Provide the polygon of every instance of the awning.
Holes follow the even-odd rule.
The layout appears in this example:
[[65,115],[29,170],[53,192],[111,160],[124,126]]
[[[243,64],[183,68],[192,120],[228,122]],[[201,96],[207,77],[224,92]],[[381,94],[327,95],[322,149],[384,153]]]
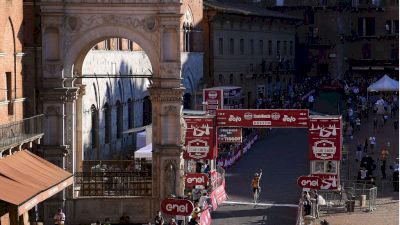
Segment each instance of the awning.
[[136,151],[135,150],[134,157],[137,158],[143,158],[150,159],[151,161],[152,157],[152,144],[150,144],[146,146]]
[[0,199],[11,204],[18,206],[18,215],[21,215],[39,203],[51,197],[73,183],[73,175],[70,173],[39,157],[27,150],[22,150],[10,156],[0,159]]

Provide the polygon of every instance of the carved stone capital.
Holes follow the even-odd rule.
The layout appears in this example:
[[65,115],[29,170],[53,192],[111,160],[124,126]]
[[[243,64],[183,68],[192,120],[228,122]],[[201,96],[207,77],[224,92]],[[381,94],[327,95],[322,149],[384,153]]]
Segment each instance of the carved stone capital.
[[182,97],[184,90],[184,88],[156,88],[152,87],[148,89],[150,93],[150,97],[151,101],[156,102],[180,102],[182,101]]
[[77,99],[79,95],[79,89],[78,87],[75,87],[71,88],[58,88],[43,90],[40,94],[40,99],[45,102],[45,101],[60,102],[69,102],[73,101]]

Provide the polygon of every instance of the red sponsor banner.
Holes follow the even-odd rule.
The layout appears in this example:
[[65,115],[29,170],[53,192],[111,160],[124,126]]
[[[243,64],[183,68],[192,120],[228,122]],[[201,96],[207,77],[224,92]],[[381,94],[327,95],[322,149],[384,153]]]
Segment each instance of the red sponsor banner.
[[287,127],[307,127],[309,114],[307,109],[265,109],[217,109],[217,126],[222,127]]
[[217,199],[214,192],[213,191],[210,195],[210,197],[212,201],[213,210],[216,210],[218,207]]
[[339,184],[340,182],[338,178],[338,175],[334,174],[312,174],[312,176],[320,178],[322,182],[320,188],[320,189],[325,190],[335,190],[339,188]]
[[186,187],[192,187],[198,185],[200,185],[207,186],[208,182],[208,178],[207,174],[201,173],[189,173],[185,175],[185,183]]
[[215,133],[214,118],[204,117],[184,117],[187,126],[185,142],[186,151],[184,153],[184,159],[197,159],[195,160],[204,159],[213,159],[217,154],[215,146]]
[[227,198],[225,190],[225,185],[221,185],[219,186],[213,191],[216,201],[218,205],[222,204]]
[[206,102],[205,107],[205,111],[207,111],[207,113],[211,115],[215,115],[216,113],[216,109],[221,108],[222,108],[223,100],[223,94],[222,90],[212,89],[207,89],[203,90],[203,101]]
[[242,143],[242,128],[218,128],[217,135],[218,144],[219,143]]
[[180,199],[166,198],[168,199],[164,199],[161,203],[161,211],[166,214],[171,215],[189,216],[192,212],[194,207],[192,202],[188,200]]
[[211,225],[211,221],[212,221],[209,209],[208,209],[204,211],[203,211],[200,216],[200,225]]
[[341,117],[310,117],[309,122],[309,156],[310,160],[341,160],[341,148],[342,150],[341,141],[341,128],[342,126],[341,121]]
[[297,184],[301,187],[303,188],[318,189],[322,186],[322,181],[319,177],[313,176],[300,176],[297,180]]

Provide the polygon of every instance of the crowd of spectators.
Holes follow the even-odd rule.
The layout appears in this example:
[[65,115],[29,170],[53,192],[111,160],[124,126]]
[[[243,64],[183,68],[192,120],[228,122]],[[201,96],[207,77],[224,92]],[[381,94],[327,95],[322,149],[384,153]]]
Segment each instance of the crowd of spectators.
[[[355,161],[359,164],[359,169],[357,175],[357,180],[374,184],[376,179],[387,179],[386,172],[390,146],[390,139],[383,140],[384,145],[380,146],[376,146],[379,132],[383,130],[393,129],[396,131],[398,128],[398,119],[397,115],[398,107],[398,92],[389,92],[367,93],[367,87],[376,81],[381,77],[377,77],[350,79],[349,77],[344,82],[345,105],[344,116],[345,120],[344,125],[344,132],[348,134],[352,140],[355,133],[363,131],[369,135],[361,137],[363,139],[353,140],[357,143],[356,150],[356,157]],[[398,192],[398,164],[396,160],[390,168],[393,174],[392,178],[394,190]],[[367,122],[372,120],[373,125],[372,129],[366,126]],[[375,171],[380,163],[380,174]]]
[[276,85],[271,89],[267,89],[267,95],[263,96],[261,93],[258,97],[254,105],[254,108],[259,109],[300,109],[310,107],[309,101],[309,96],[313,96],[318,95],[319,89],[324,85],[331,85],[333,81],[329,76],[318,76],[316,77],[306,77],[297,79],[294,83],[290,83],[285,87],[281,87],[280,85]]

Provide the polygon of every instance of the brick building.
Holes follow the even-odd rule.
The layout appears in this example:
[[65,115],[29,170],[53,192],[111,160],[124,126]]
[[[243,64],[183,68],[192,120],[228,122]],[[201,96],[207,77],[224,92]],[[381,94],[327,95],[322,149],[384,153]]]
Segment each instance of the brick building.
[[23,87],[23,80],[26,77],[23,71],[23,67],[22,63],[26,55],[23,51],[23,41],[24,37],[23,20],[23,5],[22,1],[1,1],[0,4],[0,92],[0,157],[10,154],[16,150],[27,149],[36,149],[36,145],[43,135],[40,129],[41,116],[37,116],[33,113],[28,115],[25,114],[24,109],[31,99],[25,97],[25,90]]
[[343,1],[335,0],[313,1],[284,0],[266,0],[259,3],[270,9],[277,10],[283,13],[303,18],[303,24],[297,28],[297,49],[296,66],[301,75],[324,75],[329,74],[332,78],[361,77],[381,76],[387,74],[394,76],[398,75],[398,6],[398,0],[363,0]]
[[256,99],[260,96],[270,96],[276,90],[286,90],[287,84],[294,82],[295,39],[296,25],[302,20],[294,16],[287,15],[274,11],[264,9],[257,5],[238,3],[234,3],[227,1],[208,1],[204,3],[204,24],[205,30],[204,34],[205,46],[205,76],[209,85],[214,86],[226,85],[239,86],[243,87],[244,99],[244,107],[252,107]]

